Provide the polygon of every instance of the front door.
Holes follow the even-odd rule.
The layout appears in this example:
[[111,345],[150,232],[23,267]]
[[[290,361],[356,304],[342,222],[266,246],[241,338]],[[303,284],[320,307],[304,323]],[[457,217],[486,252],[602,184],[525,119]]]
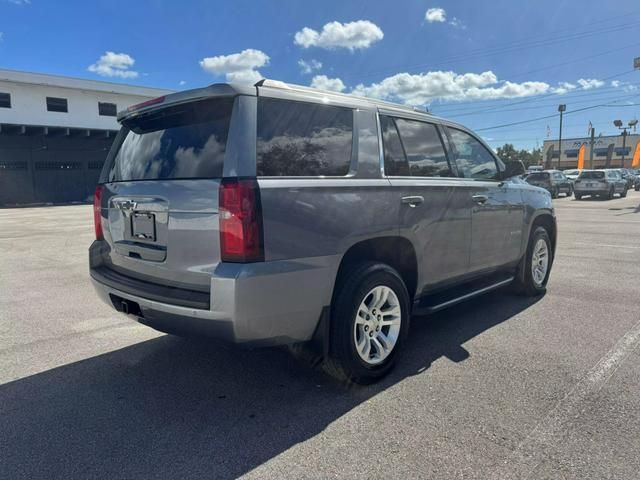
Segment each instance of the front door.
[[467,273],[471,232],[470,206],[464,194],[463,181],[455,177],[455,171],[449,163],[438,127],[434,124],[409,118],[380,116],[383,137],[385,174],[393,187],[393,199],[400,203],[399,229],[401,235],[409,239],[415,247],[419,270],[417,293],[463,276]]
[[512,180],[501,181],[500,176],[499,161],[486,146],[468,132],[448,127],[446,130],[452,157],[454,157],[459,175],[464,178],[465,197],[471,208],[471,236],[469,270],[472,273],[498,268],[517,261],[520,255],[524,232],[524,205],[519,184]]

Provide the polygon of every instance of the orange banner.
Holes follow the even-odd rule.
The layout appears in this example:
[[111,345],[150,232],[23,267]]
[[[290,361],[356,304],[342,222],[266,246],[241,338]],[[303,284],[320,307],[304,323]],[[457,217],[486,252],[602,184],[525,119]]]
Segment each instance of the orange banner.
[[634,168],[640,168],[640,143],[638,143],[636,147],[635,153],[633,159],[631,167]]
[[579,150],[577,168],[581,170],[585,168],[584,165],[585,161],[586,145],[582,144]]

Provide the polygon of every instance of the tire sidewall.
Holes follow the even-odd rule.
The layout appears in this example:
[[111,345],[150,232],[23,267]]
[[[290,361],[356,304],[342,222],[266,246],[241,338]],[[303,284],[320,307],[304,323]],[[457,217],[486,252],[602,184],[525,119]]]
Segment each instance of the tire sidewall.
[[[527,286],[531,291],[541,294],[546,291],[546,287],[550,274],[553,262],[553,252],[551,242],[547,232],[543,227],[536,227],[536,228],[531,235],[527,251],[525,269],[525,281],[528,285]],[[544,280],[540,286],[533,280],[532,265],[533,251],[537,242],[541,238],[546,241],[549,258],[547,270]]]
[[[410,314],[410,306],[409,295],[405,285],[400,276],[393,268],[381,263],[369,263],[354,269],[342,285],[335,299],[335,304],[332,310],[332,351],[349,375],[352,381],[360,383],[368,383],[385,375],[393,366],[402,349],[409,328]],[[357,352],[353,332],[357,311],[361,303],[369,292],[377,286],[385,286],[392,289],[399,300],[401,311],[401,321],[399,337],[392,351],[384,361],[376,365],[367,364]]]

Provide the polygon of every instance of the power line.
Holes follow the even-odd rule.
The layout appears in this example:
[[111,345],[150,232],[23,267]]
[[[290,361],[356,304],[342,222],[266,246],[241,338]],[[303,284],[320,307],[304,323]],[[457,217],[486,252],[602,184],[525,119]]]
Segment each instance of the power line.
[[[562,97],[571,95],[580,92],[584,92],[584,90],[574,90],[564,93],[558,93],[554,92],[546,94],[530,96],[523,100],[502,105],[495,106],[484,109],[474,111],[473,113],[485,113],[502,109],[502,108],[531,102],[551,97]],[[621,73],[612,75],[601,79],[601,81],[605,81],[628,74],[635,70],[630,70]],[[621,88],[619,87],[604,87],[603,89],[608,88]],[[603,91],[594,89],[593,92]],[[453,112],[450,111],[448,112],[444,112],[445,114]]]
[[[549,115],[532,119],[519,121],[496,126],[480,128],[474,130],[478,132],[490,130],[499,129],[506,127],[529,123],[541,120],[558,117],[560,115],[556,113],[556,114]],[[606,106],[618,106],[620,105],[604,104],[600,104],[565,112],[564,115],[574,114],[579,112],[601,107]],[[635,96],[640,96],[640,94]]]
[[[443,59],[438,62],[426,62],[409,65],[392,67],[370,71],[364,74],[360,72],[352,75],[361,78],[365,78],[394,71],[414,69],[429,66],[430,68],[448,65],[462,60],[483,58],[500,54],[513,52],[528,48],[534,48],[552,45],[558,43],[581,39],[603,34],[613,33],[637,27],[637,22],[632,22],[608,26],[599,29],[582,31],[572,33],[564,35],[557,35],[544,39],[529,40],[537,37],[532,37],[519,41],[515,41],[506,46],[495,47],[491,48],[481,48],[469,51],[464,54],[456,55]],[[347,74],[344,78],[348,78],[351,76]],[[630,14],[633,16],[638,14]]]

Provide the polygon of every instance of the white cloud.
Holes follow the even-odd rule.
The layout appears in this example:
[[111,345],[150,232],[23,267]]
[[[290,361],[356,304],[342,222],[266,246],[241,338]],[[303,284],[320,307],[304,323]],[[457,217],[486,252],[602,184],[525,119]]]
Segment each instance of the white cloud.
[[8,0],[10,4],[11,3],[12,3],[16,5],[27,5],[31,4],[31,0]]
[[179,83],[180,86],[184,86],[187,82],[184,80],[180,80]]
[[246,49],[239,53],[204,58],[199,62],[201,67],[206,71],[213,74],[218,75],[224,74],[228,82],[251,83],[255,83],[264,77],[257,69],[269,65],[270,57],[262,51],[254,49]]
[[320,32],[307,27],[296,33],[294,39],[294,43],[304,48],[308,48],[314,46],[326,49],[346,48],[350,50],[367,48],[384,37],[382,30],[372,22],[365,20],[359,20],[354,22],[342,23],[336,21],[325,24]]
[[138,77],[139,73],[130,69],[136,61],[129,55],[124,53],[115,53],[111,51],[107,51],[104,55],[101,56],[97,62],[89,66],[88,70],[101,76],[108,77],[133,78]]
[[467,27],[466,26],[461,20],[456,17],[453,17],[449,24],[456,28],[458,28],[462,30],[466,30]]
[[298,64],[301,70],[301,73],[306,74],[310,74],[314,70],[318,70],[323,67],[321,62],[314,59],[313,59],[308,62],[302,59],[298,60]]
[[2,32],[0,32],[0,42],[3,41],[4,33]]
[[604,85],[605,83],[604,81],[596,79],[578,79],[577,82],[584,90],[595,88],[598,88]]
[[346,87],[342,80],[338,78],[330,78],[325,75],[317,75],[313,77],[311,83],[311,87],[317,88],[319,89],[340,92],[344,91]]
[[577,86],[568,82],[560,82],[558,87],[557,87],[553,89],[553,93],[562,94],[568,93],[568,92],[577,88]]
[[457,100],[459,101],[526,97],[549,92],[551,88],[549,84],[543,82],[531,81],[516,83],[508,81],[499,81],[496,75],[490,70],[479,74],[473,73],[458,74],[452,71],[432,71],[421,74],[400,73],[386,78],[379,82],[367,86],[360,84],[352,90],[355,94],[403,102],[412,105],[423,105],[437,99]]
[[613,80],[611,83],[611,85],[612,87],[617,88],[621,86],[622,84],[622,82],[618,80]]
[[425,20],[430,23],[436,22],[441,23],[446,21],[446,11],[442,8],[429,8],[425,14]]

